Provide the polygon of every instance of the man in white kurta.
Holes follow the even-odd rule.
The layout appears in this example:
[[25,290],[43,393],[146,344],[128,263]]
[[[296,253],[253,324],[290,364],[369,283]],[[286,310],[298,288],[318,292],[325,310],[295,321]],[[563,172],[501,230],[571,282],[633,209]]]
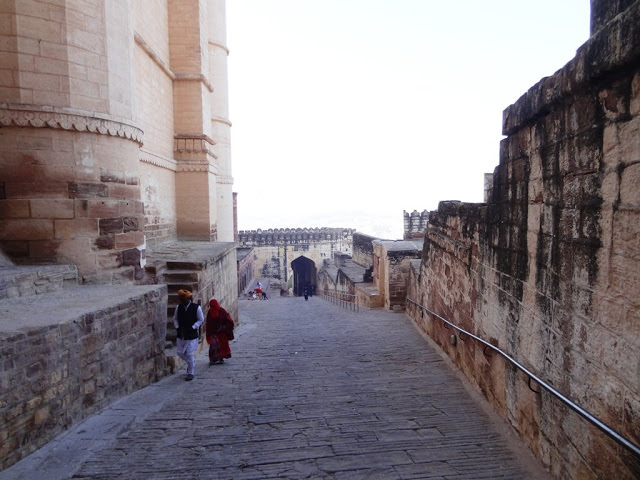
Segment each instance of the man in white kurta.
[[177,331],[177,355],[187,363],[187,374],[185,378],[186,381],[193,380],[195,373],[195,355],[198,345],[199,328],[205,320],[200,305],[195,304],[191,301],[192,295],[190,291],[180,289],[178,293],[180,303],[174,312],[173,321],[175,327]]

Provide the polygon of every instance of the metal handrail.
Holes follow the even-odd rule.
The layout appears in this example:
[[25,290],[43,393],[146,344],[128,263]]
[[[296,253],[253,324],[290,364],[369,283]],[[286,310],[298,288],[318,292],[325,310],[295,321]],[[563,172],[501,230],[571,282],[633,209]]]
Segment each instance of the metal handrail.
[[339,292],[326,291],[322,293],[322,297],[327,300],[344,308],[347,308],[354,311],[359,311],[359,305],[358,298],[356,295]]
[[445,324],[483,344],[485,349],[489,348],[498,353],[518,369],[528,376],[529,388],[533,390],[530,383],[532,379],[555,397],[560,400],[619,443],[636,454],[640,456],[640,447],[623,436],[604,423],[586,410],[568,398],[546,382],[540,378],[499,348],[479,337],[463,329],[422,305],[407,297],[407,302],[415,305],[434,317],[445,323]]

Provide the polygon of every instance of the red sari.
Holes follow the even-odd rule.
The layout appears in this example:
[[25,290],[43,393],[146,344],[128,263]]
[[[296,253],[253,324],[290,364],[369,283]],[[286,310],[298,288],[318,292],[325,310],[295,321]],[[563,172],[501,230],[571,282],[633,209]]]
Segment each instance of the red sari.
[[209,345],[209,355],[210,363],[223,363],[225,358],[231,358],[231,352],[229,344],[230,337],[233,338],[233,329],[234,325],[230,316],[226,310],[220,306],[216,299],[210,300],[210,308],[207,314],[205,328],[207,341]]

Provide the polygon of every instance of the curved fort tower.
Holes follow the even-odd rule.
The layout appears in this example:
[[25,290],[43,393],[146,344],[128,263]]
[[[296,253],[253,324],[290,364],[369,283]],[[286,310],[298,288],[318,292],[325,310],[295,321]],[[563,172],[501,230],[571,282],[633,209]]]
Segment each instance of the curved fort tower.
[[144,264],[145,247],[174,239],[233,241],[233,203],[228,114],[224,0],[127,1],[89,2],[74,0],[59,2],[14,0],[3,2],[0,82],[0,249],[16,263],[75,263],[84,282],[118,282],[133,278]]

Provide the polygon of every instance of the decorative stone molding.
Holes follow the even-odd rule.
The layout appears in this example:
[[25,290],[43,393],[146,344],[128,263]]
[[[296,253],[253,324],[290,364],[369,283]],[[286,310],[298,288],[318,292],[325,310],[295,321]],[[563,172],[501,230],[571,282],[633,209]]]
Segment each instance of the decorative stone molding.
[[177,165],[176,172],[199,172],[210,173],[210,166],[207,161],[189,160],[180,160]]
[[193,81],[200,82],[206,87],[208,91],[212,93],[214,91],[213,87],[208,79],[203,74],[199,73],[175,73],[175,81]]
[[174,152],[181,153],[204,153],[216,157],[211,148],[216,144],[211,138],[206,135],[200,134],[176,134],[174,137]]
[[220,43],[209,40],[208,43],[210,46],[221,49],[226,52],[227,56],[228,56],[230,52],[228,47],[227,46]]
[[138,32],[135,32],[134,37],[135,41],[142,49],[151,59],[167,76],[173,80],[177,77],[175,75],[160,57],[152,48],[143,38]]
[[227,184],[231,185],[235,182],[233,182],[233,176],[219,175],[216,178],[216,183],[219,184]]
[[140,152],[140,161],[151,165],[169,170],[176,171],[177,167],[177,162],[175,159],[162,156],[156,154],[147,150],[141,149]]
[[143,145],[143,131],[132,123],[112,117],[82,110],[58,107],[18,104],[10,104],[3,102],[0,106],[0,127],[23,127],[59,129],[68,131],[87,132],[124,138]]
[[212,116],[211,119],[212,122],[225,124],[226,125],[230,127],[232,127],[232,124],[230,120],[226,118],[218,116]]

